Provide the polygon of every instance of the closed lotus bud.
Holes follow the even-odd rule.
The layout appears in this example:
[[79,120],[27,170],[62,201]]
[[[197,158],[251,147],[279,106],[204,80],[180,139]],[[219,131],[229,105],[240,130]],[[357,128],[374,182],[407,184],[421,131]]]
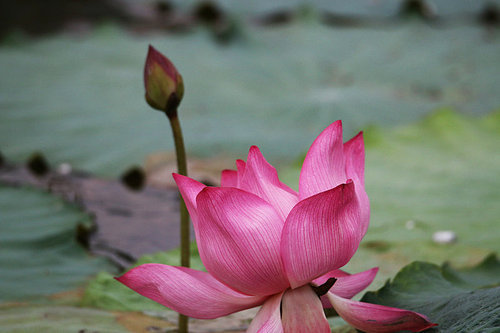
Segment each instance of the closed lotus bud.
[[152,107],[158,110],[165,111],[169,116],[174,115],[179,104],[182,99],[184,92],[184,86],[182,77],[170,60],[150,45],[148,51],[147,57],[144,70],[144,81],[146,92],[146,102]]

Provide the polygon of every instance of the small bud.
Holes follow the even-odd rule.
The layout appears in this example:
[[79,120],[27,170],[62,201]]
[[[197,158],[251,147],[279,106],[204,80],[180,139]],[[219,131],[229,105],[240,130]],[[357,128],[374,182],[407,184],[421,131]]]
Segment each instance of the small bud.
[[176,110],[182,99],[184,92],[184,88],[182,76],[178,72],[174,65],[163,55],[150,45],[149,48],[144,70],[144,83],[146,91],[146,101],[152,108],[166,112],[168,116],[175,114]]

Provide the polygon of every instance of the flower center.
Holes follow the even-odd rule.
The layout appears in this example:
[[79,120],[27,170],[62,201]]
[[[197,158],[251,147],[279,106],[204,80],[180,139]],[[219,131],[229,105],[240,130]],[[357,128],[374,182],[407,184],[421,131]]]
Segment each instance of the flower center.
[[333,278],[329,278],[326,282],[319,286],[315,286],[311,285],[311,287],[318,297],[320,297],[326,294],[331,288],[335,283],[337,280],[338,279],[331,277]]

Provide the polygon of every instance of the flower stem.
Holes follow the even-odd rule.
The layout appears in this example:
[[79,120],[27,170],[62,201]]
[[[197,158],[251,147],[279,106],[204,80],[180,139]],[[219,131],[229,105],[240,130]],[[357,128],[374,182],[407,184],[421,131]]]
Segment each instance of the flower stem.
[[[187,166],[185,150],[183,141],[183,137],[179,120],[179,119],[176,113],[169,117],[170,122],[174,138],[176,152],[178,173],[187,177]],[[181,265],[188,268],[190,265],[190,241],[189,218],[187,208],[181,196],[180,198],[181,244]]]
[[[174,112],[166,112],[166,114],[169,119],[174,139],[176,154],[178,173],[187,177],[187,164],[182,132],[176,109]],[[181,266],[186,267],[190,267],[190,238],[189,217],[187,209],[183,199],[180,195],[180,223],[181,257]],[[179,333],[188,333],[188,317],[179,314],[178,325]]]

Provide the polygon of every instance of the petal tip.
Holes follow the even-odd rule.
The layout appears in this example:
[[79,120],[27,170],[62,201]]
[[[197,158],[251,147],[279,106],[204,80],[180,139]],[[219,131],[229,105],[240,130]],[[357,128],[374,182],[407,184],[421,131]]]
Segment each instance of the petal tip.
[[355,184],[353,180],[351,179],[347,179],[347,181],[343,184],[342,184],[337,187],[341,187],[340,191],[341,190],[343,192],[352,193],[354,196],[355,188]]
[[147,58],[149,58],[151,54],[156,53],[154,52],[159,52],[150,44],[148,44],[148,51]]
[[438,326],[438,324],[436,323],[429,322],[428,326],[425,327],[419,330],[418,332],[421,332],[430,328]]
[[262,156],[261,150],[260,150],[258,146],[254,145],[252,145],[249,149],[248,158],[247,156],[247,161],[251,160],[252,157],[256,158],[254,157]]
[[356,139],[361,138],[362,140],[363,136],[363,133],[365,132],[361,131],[357,133],[352,139]]
[[346,142],[344,144],[345,147],[353,152],[358,150],[358,154],[361,153],[365,154],[364,153],[364,133],[365,132],[361,131],[359,133]]
[[321,136],[321,134],[331,135],[337,136],[337,135],[341,136],[342,134],[343,129],[343,125],[341,120],[336,120],[324,129],[323,132],[319,135]]

